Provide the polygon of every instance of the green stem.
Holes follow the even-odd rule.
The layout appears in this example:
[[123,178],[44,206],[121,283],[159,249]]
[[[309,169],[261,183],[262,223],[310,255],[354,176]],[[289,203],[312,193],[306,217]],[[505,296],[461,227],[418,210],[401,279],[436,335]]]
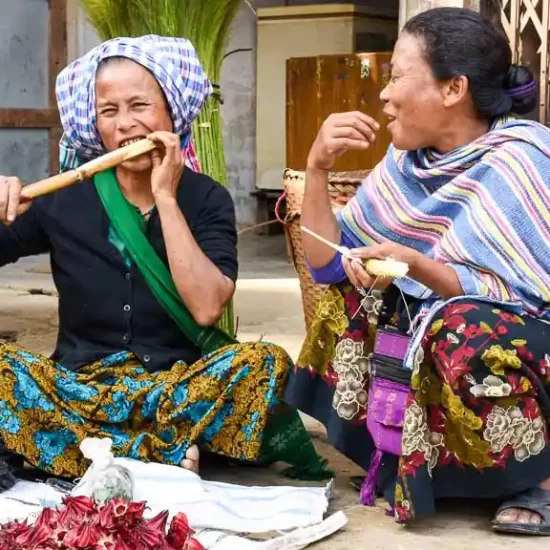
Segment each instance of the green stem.
[[[222,142],[223,138],[221,130],[219,107],[216,100],[210,99],[199,115],[194,124],[194,141],[196,145],[197,154],[201,163],[202,171],[207,174],[222,185],[227,186],[227,176],[225,159],[225,155]],[[233,303],[231,302],[226,308],[218,324],[220,328],[232,335],[235,333],[235,324]]]

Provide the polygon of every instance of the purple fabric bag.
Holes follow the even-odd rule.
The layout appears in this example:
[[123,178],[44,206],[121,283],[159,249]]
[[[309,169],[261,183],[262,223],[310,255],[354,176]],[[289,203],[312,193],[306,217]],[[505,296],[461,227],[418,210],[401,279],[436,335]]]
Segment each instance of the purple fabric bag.
[[377,332],[374,345],[373,355],[387,357],[398,360],[401,364],[406,356],[411,337],[396,330],[383,329],[381,327]]
[[374,352],[371,358],[371,374],[367,415],[367,428],[373,439],[376,450],[371,461],[370,468],[361,488],[361,502],[365,505],[373,506],[376,494],[376,484],[384,452],[399,456],[401,455],[401,446],[403,425],[407,400],[410,390],[410,381],[411,373],[403,368],[403,363],[411,337],[393,330],[385,329],[379,329],[375,341]]

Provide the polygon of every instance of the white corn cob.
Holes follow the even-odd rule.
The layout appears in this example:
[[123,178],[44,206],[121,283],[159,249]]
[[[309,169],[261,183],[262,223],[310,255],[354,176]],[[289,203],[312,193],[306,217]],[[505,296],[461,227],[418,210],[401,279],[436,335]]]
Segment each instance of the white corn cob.
[[402,278],[406,276],[409,270],[408,264],[390,258],[385,260],[373,259],[366,260],[365,264],[365,268],[370,275],[380,277]]

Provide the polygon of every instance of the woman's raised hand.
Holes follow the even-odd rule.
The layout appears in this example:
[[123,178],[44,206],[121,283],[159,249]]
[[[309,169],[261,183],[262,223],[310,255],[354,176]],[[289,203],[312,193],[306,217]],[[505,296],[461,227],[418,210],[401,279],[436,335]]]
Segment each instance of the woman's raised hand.
[[339,157],[343,155],[349,150],[367,150],[376,138],[376,133],[380,128],[379,124],[372,118],[358,111],[343,113],[333,114],[328,117],[321,128],[310,151],[308,159],[308,169],[319,170],[331,170]]

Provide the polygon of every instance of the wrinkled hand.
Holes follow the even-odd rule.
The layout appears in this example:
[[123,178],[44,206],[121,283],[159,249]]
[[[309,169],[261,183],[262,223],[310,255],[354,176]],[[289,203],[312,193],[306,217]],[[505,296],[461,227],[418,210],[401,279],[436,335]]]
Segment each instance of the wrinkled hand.
[[410,269],[414,268],[422,254],[416,250],[399,244],[390,241],[366,247],[351,249],[351,255],[364,261],[370,259],[380,259],[382,260],[391,258],[397,261],[403,262],[408,264]]
[[369,289],[374,283],[374,288],[382,290],[388,287],[391,283],[392,279],[388,277],[379,277],[377,279],[368,273],[361,263],[369,259],[378,259],[382,260],[390,258],[408,264],[411,271],[415,268],[422,254],[416,250],[391,242],[386,242],[372,246],[352,249],[350,251],[353,256],[362,261],[359,262],[342,257],[343,265],[350,282],[356,286],[362,286]]
[[152,151],[151,155],[153,166],[151,177],[151,185],[153,194],[155,199],[163,197],[175,198],[179,186],[185,163],[180,144],[180,138],[173,133],[160,131],[151,134],[147,137],[156,143],[160,144],[160,147]]
[[16,218],[30,208],[32,201],[28,200],[21,200],[22,183],[17,177],[8,177],[0,175],[0,223],[8,225],[12,223]]
[[331,170],[338,159],[349,150],[367,150],[376,138],[376,133],[380,127],[374,119],[358,111],[330,115],[323,124],[310,151],[308,159],[308,168],[322,170]]
[[351,284],[356,287],[362,287],[368,289],[373,288],[379,290],[385,290],[392,282],[391,278],[379,278],[377,279],[369,274],[363,266],[361,262],[344,257],[342,257],[342,261],[344,269]]

